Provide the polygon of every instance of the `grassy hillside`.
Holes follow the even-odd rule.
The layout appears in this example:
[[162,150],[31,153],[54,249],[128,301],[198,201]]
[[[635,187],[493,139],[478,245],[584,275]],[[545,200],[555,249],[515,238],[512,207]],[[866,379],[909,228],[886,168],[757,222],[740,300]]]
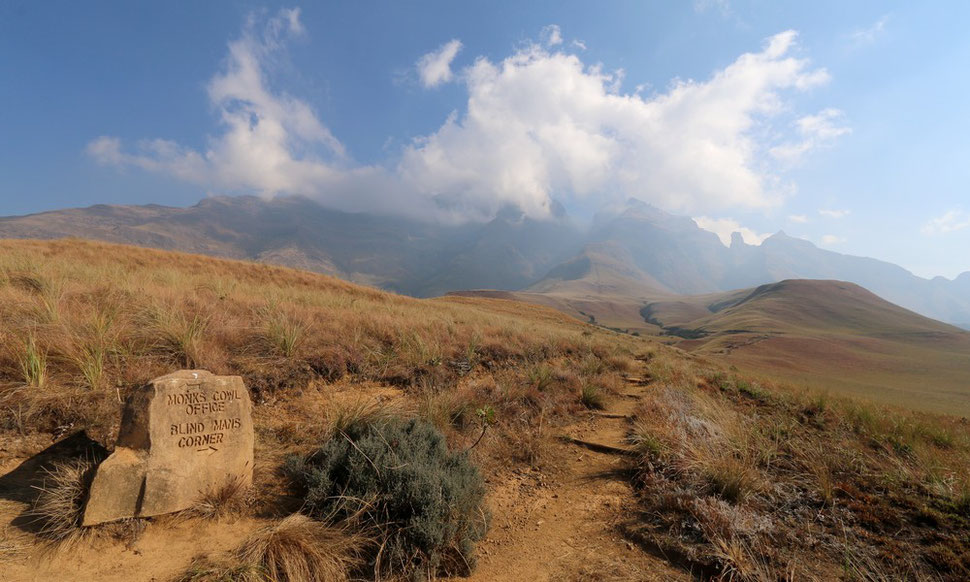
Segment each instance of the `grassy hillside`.
[[[114,402],[132,387],[176,367],[200,367],[219,373],[242,374],[259,399],[272,399],[277,392],[315,381],[333,381],[352,374],[355,379],[431,389],[457,381],[467,370],[519,361],[536,363],[565,356],[580,361],[587,356],[598,358],[630,349],[611,334],[584,325],[556,312],[526,304],[453,297],[421,301],[346,283],[330,277],[278,267],[80,241],[3,241],[0,245],[0,382],[34,385],[7,391],[5,397],[32,403],[11,419],[11,407],[5,408],[8,423],[44,429],[57,425],[96,426],[101,412],[114,414]],[[89,402],[92,406],[77,407],[75,399]],[[66,400],[33,403],[47,397]]]
[[[308,507],[287,461],[343,445],[343,456],[355,453],[344,441],[359,433],[368,447],[394,446],[373,432],[393,419],[415,419],[439,429],[451,453],[481,469],[491,526],[476,552],[451,548],[450,573],[465,572],[480,558],[472,580],[553,579],[691,580],[697,577],[773,581],[783,576],[858,579],[932,577],[959,580],[970,574],[970,440],[961,421],[804,393],[784,383],[755,380],[728,369],[716,360],[663,345],[655,339],[612,332],[544,307],[496,298],[411,299],[287,268],[72,240],[51,242],[0,241],[0,566],[9,579],[126,580],[133,569],[159,580],[285,580],[267,568],[308,560],[334,575],[376,579],[380,563],[386,579],[410,574],[404,562],[384,563],[373,555],[392,524]],[[38,529],[31,499],[65,477],[45,448],[81,442],[83,430],[97,442],[60,452],[73,462],[92,462],[91,452],[114,443],[121,399],[144,381],[183,366],[242,375],[255,403],[256,463],[254,492],[203,498],[193,512],[81,531],[66,522],[72,545],[47,554],[50,530]],[[302,465],[305,487],[323,487],[317,474]],[[84,490],[61,506],[75,508]]]
[[958,328],[919,315],[887,302],[855,284],[833,281],[794,280],[761,286],[751,290],[652,303],[644,308],[644,316],[666,327],[670,334],[684,339],[677,344],[686,349],[711,356],[756,372],[821,389],[863,396],[887,403],[937,412],[970,415],[970,335]]

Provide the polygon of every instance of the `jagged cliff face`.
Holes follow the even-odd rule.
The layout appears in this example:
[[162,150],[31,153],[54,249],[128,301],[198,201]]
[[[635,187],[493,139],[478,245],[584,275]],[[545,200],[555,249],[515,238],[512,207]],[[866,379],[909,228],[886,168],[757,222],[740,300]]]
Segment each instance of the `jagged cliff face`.
[[831,252],[778,232],[758,246],[747,245],[737,235],[726,248],[714,234],[702,229],[689,217],[672,215],[637,200],[630,200],[624,208],[597,216],[588,229],[580,229],[560,209],[551,220],[533,220],[514,208],[506,208],[488,223],[441,225],[396,217],[332,211],[304,198],[211,197],[188,209],[159,206],[97,206],[0,219],[0,238],[52,238],[72,236],[275,263],[330,274],[410,295],[431,296],[454,290],[481,288],[564,292],[581,288],[585,294],[604,292],[634,296],[665,294],[698,294],[742,288],[793,278],[844,280],[859,284],[886,299],[930,317],[958,324],[970,324],[970,272],[953,280],[920,278],[891,263]]

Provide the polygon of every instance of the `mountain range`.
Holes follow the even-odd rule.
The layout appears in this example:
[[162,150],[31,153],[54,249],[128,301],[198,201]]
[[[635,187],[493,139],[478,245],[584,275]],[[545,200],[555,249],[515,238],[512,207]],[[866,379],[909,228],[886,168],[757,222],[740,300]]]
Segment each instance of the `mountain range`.
[[448,225],[389,216],[334,211],[302,197],[280,197],[271,200],[242,196],[207,198],[191,207],[97,205],[0,219],[0,238],[49,238],[76,237],[280,264],[324,273],[410,295],[426,297],[464,289],[489,289],[522,292],[523,298],[546,303],[570,301],[573,305],[606,297],[623,297],[630,307],[675,296],[715,293],[792,279],[831,279],[856,283],[891,302],[932,318],[966,327],[970,326],[970,271],[952,280],[939,277],[928,280],[888,262],[836,253],[779,232],[757,246],[745,244],[738,233],[726,247],[715,234],[700,228],[690,217],[672,215],[633,198],[622,208],[597,215],[590,226],[581,228],[559,207],[549,220],[536,220],[509,206],[488,222]]

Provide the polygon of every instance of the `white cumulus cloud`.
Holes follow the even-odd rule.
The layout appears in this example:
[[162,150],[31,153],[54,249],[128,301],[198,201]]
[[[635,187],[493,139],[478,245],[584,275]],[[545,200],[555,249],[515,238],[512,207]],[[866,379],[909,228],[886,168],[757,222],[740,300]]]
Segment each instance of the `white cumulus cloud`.
[[450,66],[462,47],[462,43],[456,39],[452,39],[435,50],[424,55],[419,59],[416,65],[422,85],[428,88],[439,86],[443,83],[449,82],[455,77]]
[[821,241],[822,246],[832,246],[840,244],[846,242],[847,240],[846,238],[836,235],[831,234],[827,234],[822,236]]
[[788,220],[792,222],[805,224],[809,222],[808,216],[804,215],[793,215],[788,215]]
[[[734,208],[747,209],[777,206],[788,192],[766,140],[779,116],[790,109],[785,96],[826,83],[827,72],[792,54],[797,35],[789,30],[767,38],[761,50],[745,54],[704,80],[676,79],[665,90],[621,92],[622,71],[606,72],[600,64],[587,65],[576,55],[536,43],[524,45],[500,62],[481,57],[459,72],[450,67],[462,44],[454,39],[418,61],[423,84],[430,86],[456,79],[466,91],[467,99],[436,131],[413,139],[383,165],[359,166],[306,102],[272,87],[267,78],[284,56],[288,39],[304,34],[298,10],[283,10],[265,22],[249,21],[239,38],[229,43],[226,64],[208,83],[208,98],[219,119],[219,133],[208,138],[206,148],[193,149],[165,139],[149,139],[130,144],[108,134],[90,141],[86,151],[100,163],[168,174],[218,192],[255,192],[269,197],[281,193],[310,196],[335,209],[409,213],[438,219],[477,220],[490,218],[500,207],[513,203],[535,218],[547,216],[554,199],[587,207],[606,206],[634,196],[670,211],[703,214]],[[804,134],[828,136],[824,119],[802,123]]]
[[722,218],[716,219],[703,216],[692,218],[700,228],[707,230],[716,234],[725,246],[730,246],[733,233],[740,233],[744,242],[750,245],[759,245],[770,236],[770,233],[758,234],[753,230],[743,226],[737,221],[731,218]]
[[948,211],[940,216],[927,221],[921,228],[922,233],[928,235],[933,235],[944,234],[961,230],[970,227],[970,213],[957,209]]
[[806,60],[789,55],[797,34],[790,30],[769,38],[760,52],[746,53],[705,81],[676,80],[668,90],[648,96],[616,91],[618,75],[605,73],[600,66],[586,66],[576,55],[549,51],[536,44],[523,48],[499,63],[481,57],[461,75],[469,93],[465,114],[453,114],[437,132],[419,139],[403,153],[398,172],[411,186],[449,207],[486,215],[503,204],[515,203],[534,216],[546,213],[553,196],[562,199],[596,197],[603,203],[635,196],[673,211],[773,206],[781,202],[782,192],[773,173],[764,169],[765,144],[759,141],[760,129],[782,110],[783,91],[810,88],[828,80],[825,70],[810,68]]

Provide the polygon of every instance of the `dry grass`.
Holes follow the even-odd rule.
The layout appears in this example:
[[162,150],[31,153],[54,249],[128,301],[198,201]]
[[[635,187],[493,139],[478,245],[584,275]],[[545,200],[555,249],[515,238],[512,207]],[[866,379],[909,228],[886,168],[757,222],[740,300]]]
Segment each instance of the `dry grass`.
[[253,502],[253,491],[242,478],[233,478],[218,488],[204,492],[197,504],[189,512],[207,519],[217,519],[245,514]]
[[354,427],[379,424],[405,412],[395,405],[377,399],[357,398],[335,402],[326,409],[326,429],[320,442],[345,434]]
[[300,514],[294,514],[255,533],[238,549],[238,556],[241,563],[257,567],[265,580],[275,582],[337,582],[348,579],[351,572],[362,564],[361,557],[370,540],[358,534],[317,521]]
[[738,580],[819,579],[840,578],[850,580],[927,579],[964,580],[970,573],[970,507],[963,479],[970,465],[970,445],[957,420],[881,408],[816,393],[796,393],[717,372],[703,362],[677,362],[662,353],[650,361],[651,372],[665,381],[648,392],[635,417],[633,439],[640,452],[639,482],[644,511],[635,534],[706,575]]
[[30,519],[37,527],[37,532],[42,538],[59,543],[72,543],[82,538],[84,531],[81,526],[83,515],[83,505],[97,462],[88,458],[57,462],[48,470],[43,482],[37,489],[37,496],[29,512]]
[[[549,438],[596,399],[582,393],[592,385],[601,397],[621,390],[621,373],[653,379],[634,421],[633,441],[641,452],[637,483],[644,509],[635,527],[640,538],[704,575],[738,579],[967,579],[970,570],[970,435],[961,421],[875,407],[815,393],[799,394],[725,373],[687,353],[584,325],[547,309],[508,301],[464,298],[416,300],[345,283],[332,278],[277,267],[78,241],[0,241],[0,430],[30,435],[72,427],[109,442],[116,427],[118,402],[130,389],[177,366],[192,364],[217,372],[242,375],[256,402],[257,476],[264,504],[277,503],[279,459],[319,444],[331,435],[390,414],[417,412],[445,430],[453,449],[466,449],[482,433],[473,413],[484,406],[494,410],[495,425],[471,454],[491,475],[518,463],[541,467],[549,461]],[[196,567],[185,580],[264,580],[272,567],[278,576],[297,576],[317,560],[352,565],[358,548],[351,533],[295,518],[265,531],[227,565]],[[64,526],[50,535],[72,537],[78,471],[55,488],[64,492],[49,512]],[[210,500],[215,515],[226,502],[221,493]],[[372,394],[396,393],[394,407]],[[332,539],[319,555],[316,541]]]
[[361,556],[372,542],[369,538],[344,528],[332,526],[299,514],[293,514],[275,523],[257,530],[238,548],[222,560],[211,556],[196,560],[175,582],[340,582],[348,580],[363,563]]
[[591,409],[600,410],[605,408],[605,400],[603,396],[602,391],[598,385],[591,383],[586,383],[581,387],[580,397],[580,401],[586,408]]
[[[129,390],[176,367],[201,367],[220,374],[242,374],[258,404],[289,400],[289,394],[316,384],[345,380],[398,385],[414,395],[437,395],[428,412],[462,430],[464,405],[448,396],[460,385],[495,378],[501,393],[467,395],[468,401],[495,406],[501,424],[544,413],[548,418],[575,411],[578,378],[627,368],[634,340],[594,329],[545,308],[497,300],[461,298],[418,300],[356,286],[325,276],[278,267],[98,243],[71,241],[0,241],[0,327],[0,429],[49,432],[62,425],[86,429],[97,438],[108,440],[113,409]],[[22,390],[27,384],[44,390]]]
[[43,388],[47,382],[47,352],[38,346],[36,337],[33,332],[28,332],[27,338],[23,347],[22,353],[20,357],[20,368],[23,380],[27,385],[36,387]]
[[[302,453],[355,425],[401,414],[423,416],[443,429],[453,450],[465,450],[478,442],[468,455],[492,474],[523,464],[539,466],[546,461],[552,435],[585,408],[579,397],[583,385],[596,385],[597,395],[615,390],[642,341],[594,328],[546,308],[507,301],[451,297],[423,301],[357,286],[329,277],[279,267],[81,241],[0,241],[0,431],[52,434],[82,429],[104,443],[113,441],[119,403],[134,388],[177,367],[191,366],[243,377],[255,404],[257,498],[252,506],[242,506],[240,491],[212,491],[196,511],[217,518],[240,511],[280,515],[297,510],[277,471],[285,456]],[[276,576],[300,576],[300,568],[334,556],[316,553],[309,547],[327,536],[314,524],[294,524],[296,517],[252,542],[244,557],[223,565],[197,564],[185,580],[257,579],[275,568]],[[489,428],[484,434],[477,411],[489,410]],[[23,369],[29,351],[33,364],[29,376]]]

